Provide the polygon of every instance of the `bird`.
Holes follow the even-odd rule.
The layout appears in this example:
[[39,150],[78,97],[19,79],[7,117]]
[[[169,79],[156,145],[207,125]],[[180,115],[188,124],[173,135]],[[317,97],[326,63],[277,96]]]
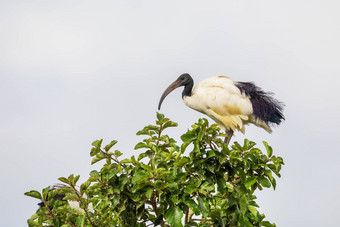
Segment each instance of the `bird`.
[[[81,208],[79,202],[77,201],[67,200],[68,205],[69,204],[71,208],[80,212],[84,212],[83,208]],[[49,194],[51,191],[61,189],[69,186],[61,184],[55,184],[57,185],[53,185],[49,190],[46,197],[46,200],[49,200]],[[53,198],[55,200],[65,201],[64,199],[66,195],[61,193],[56,193]],[[94,211],[93,208],[92,203],[90,203],[87,208],[88,210],[92,212]],[[45,204],[42,200],[40,203],[38,203],[39,208],[41,208],[45,206]],[[75,186],[75,190],[77,190],[77,193],[80,193],[80,188],[79,186]],[[86,195],[82,195],[83,198],[87,199],[87,197]],[[52,209],[52,206],[49,206],[50,209]]]
[[252,82],[240,82],[234,81],[226,76],[216,76],[205,79],[199,83],[193,88],[194,82],[191,76],[187,73],[182,73],[163,93],[157,106],[159,111],[166,96],[175,89],[179,87],[184,86],[182,97],[184,104],[191,108],[208,116],[216,122],[222,130],[226,131],[226,135],[224,142],[228,145],[235,131],[238,130],[245,134],[245,125],[252,124],[265,130],[270,133],[272,132],[271,126],[280,124],[285,118],[283,114],[283,110],[284,104],[273,97],[273,93],[264,91]]

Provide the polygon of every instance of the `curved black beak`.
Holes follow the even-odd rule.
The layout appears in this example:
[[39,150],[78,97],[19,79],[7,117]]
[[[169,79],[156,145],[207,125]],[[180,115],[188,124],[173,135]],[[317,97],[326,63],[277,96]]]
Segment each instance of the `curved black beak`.
[[161,106],[162,103],[165,98],[170,92],[179,87],[182,86],[182,85],[178,79],[175,81],[165,90],[160,99],[158,107],[158,110],[160,110]]

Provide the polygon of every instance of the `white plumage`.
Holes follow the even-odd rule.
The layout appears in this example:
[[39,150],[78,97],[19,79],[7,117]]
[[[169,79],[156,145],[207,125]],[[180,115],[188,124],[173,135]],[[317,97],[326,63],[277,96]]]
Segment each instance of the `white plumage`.
[[253,111],[250,99],[237,88],[232,80],[225,76],[218,76],[206,79],[197,84],[193,90],[191,96],[184,96],[183,99],[184,103],[191,108],[207,115],[219,124],[222,129],[227,130],[233,130],[237,129],[244,132],[244,122],[250,120],[248,116],[252,114]]

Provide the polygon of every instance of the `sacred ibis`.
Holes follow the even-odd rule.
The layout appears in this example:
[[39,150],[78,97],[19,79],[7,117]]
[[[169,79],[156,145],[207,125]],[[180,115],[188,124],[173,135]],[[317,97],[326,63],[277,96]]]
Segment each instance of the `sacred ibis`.
[[[67,200],[67,202],[70,206],[71,208],[81,212],[85,212],[84,211],[80,206],[79,202],[77,201]],[[52,188],[48,191],[47,195],[46,200],[48,200],[49,194],[51,191],[61,189],[69,186],[61,184],[59,184],[52,186]],[[53,199],[63,201],[66,195],[57,193],[57,194],[54,195]],[[92,203],[90,203],[87,208],[88,210],[89,211],[94,212],[92,205]],[[45,206],[44,202],[39,202],[41,203],[38,203],[39,208],[41,208]],[[80,194],[80,188],[79,186],[75,186],[75,190],[77,190],[77,193]],[[87,197],[84,193],[82,196],[82,197],[87,199]],[[51,209],[52,209],[52,207],[48,207]]]
[[184,73],[165,90],[159,101],[158,110],[160,110],[162,102],[169,93],[180,86],[185,86],[182,95],[182,99],[187,106],[208,116],[214,120],[221,128],[226,131],[227,136],[224,142],[228,144],[235,130],[239,130],[244,134],[245,130],[244,126],[248,124],[253,124],[269,132],[272,132],[270,126],[274,124],[279,125],[284,118],[283,112],[283,103],[272,97],[272,93],[265,92],[260,88],[251,82],[238,82],[232,81],[228,76],[217,76],[206,79],[197,84],[193,90],[194,81],[188,73]]

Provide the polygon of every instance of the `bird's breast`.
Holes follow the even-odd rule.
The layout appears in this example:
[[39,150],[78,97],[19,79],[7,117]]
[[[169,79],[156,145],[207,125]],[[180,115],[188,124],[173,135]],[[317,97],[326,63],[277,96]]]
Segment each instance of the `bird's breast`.
[[198,97],[194,95],[190,96],[185,96],[183,97],[183,101],[185,104],[187,106],[191,108],[204,114],[206,114],[206,111],[207,107],[204,101]]

